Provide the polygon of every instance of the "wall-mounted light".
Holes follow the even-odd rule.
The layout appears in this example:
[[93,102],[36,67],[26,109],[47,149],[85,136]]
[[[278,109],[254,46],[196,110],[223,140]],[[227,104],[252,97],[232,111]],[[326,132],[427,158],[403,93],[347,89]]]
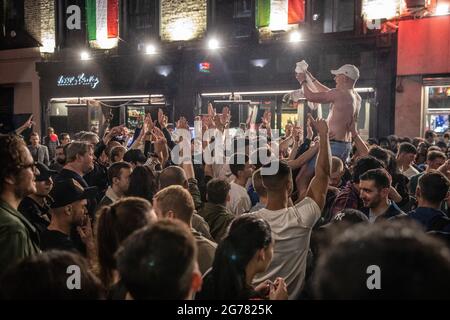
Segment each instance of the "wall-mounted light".
[[94,47],[105,50],[114,48],[118,46],[118,38],[100,38],[94,41],[91,41],[91,45]]
[[85,61],[90,59],[90,54],[86,51],[82,51],[80,54],[80,56],[81,60]]
[[292,31],[289,36],[289,42],[293,43],[301,41],[301,36],[300,32],[296,31]]
[[212,39],[209,39],[208,44],[208,48],[211,50],[215,50],[219,48],[220,47],[220,43],[219,43],[218,39],[214,38],[210,38]]
[[155,71],[160,75],[166,77],[172,72],[172,66],[168,65],[164,65],[160,66],[156,66]]
[[269,59],[254,59],[249,61],[251,62],[250,63],[255,67],[260,68],[264,68],[266,66],[269,61]]
[[193,21],[189,18],[181,18],[169,23],[168,27],[168,31],[170,38],[170,40],[175,41],[185,41],[193,39],[195,37],[195,33],[197,29],[197,28]]
[[152,55],[157,53],[157,51],[156,46],[152,44],[148,44],[145,48],[145,53],[149,55]]
[[40,52],[43,53],[54,53],[55,49],[55,40],[53,39],[43,39],[42,41],[42,45],[40,48]]

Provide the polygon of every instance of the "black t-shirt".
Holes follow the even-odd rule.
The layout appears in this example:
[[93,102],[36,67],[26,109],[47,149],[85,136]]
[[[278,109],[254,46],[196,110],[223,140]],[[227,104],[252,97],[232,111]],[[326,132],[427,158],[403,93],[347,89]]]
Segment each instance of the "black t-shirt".
[[49,206],[45,205],[41,207],[39,204],[29,197],[25,197],[19,205],[18,209],[22,214],[37,230],[40,234],[46,230],[49,224],[49,220],[44,217],[49,214]]
[[48,230],[48,229],[41,233],[41,237],[40,246],[43,251],[54,250],[61,250],[65,251],[78,252],[75,245],[69,236],[59,231],[53,230]]

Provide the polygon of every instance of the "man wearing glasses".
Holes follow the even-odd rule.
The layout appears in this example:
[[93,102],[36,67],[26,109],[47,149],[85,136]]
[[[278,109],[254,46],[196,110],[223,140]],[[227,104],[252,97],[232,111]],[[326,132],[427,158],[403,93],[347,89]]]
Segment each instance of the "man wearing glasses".
[[23,258],[40,252],[38,247],[39,237],[36,230],[17,209],[21,201],[27,196],[36,192],[35,178],[35,174],[38,174],[31,155],[24,142],[20,137],[12,135],[0,135],[0,276],[6,268]]

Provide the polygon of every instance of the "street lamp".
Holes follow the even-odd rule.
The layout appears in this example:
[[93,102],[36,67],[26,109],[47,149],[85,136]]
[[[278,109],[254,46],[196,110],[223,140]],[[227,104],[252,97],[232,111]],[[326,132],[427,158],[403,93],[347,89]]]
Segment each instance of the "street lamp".
[[208,48],[211,50],[215,50],[219,48],[220,46],[220,45],[219,41],[215,38],[211,38],[208,42]]
[[91,59],[90,58],[90,56],[88,52],[86,51],[82,51],[80,55],[81,60],[84,61]]

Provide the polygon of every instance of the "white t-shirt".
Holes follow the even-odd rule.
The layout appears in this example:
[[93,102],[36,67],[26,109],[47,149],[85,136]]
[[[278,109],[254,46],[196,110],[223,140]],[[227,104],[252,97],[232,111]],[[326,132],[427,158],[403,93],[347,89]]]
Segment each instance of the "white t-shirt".
[[275,211],[264,209],[255,212],[254,214],[268,222],[271,227],[274,241],[274,252],[273,259],[266,272],[256,276],[254,282],[257,284],[269,279],[273,281],[278,277],[284,278],[288,289],[289,299],[296,299],[302,290],[305,276],[307,255],[310,243],[312,228],[321,216],[321,211],[319,207],[313,199],[307,197],[303,200],[292,207]]
[[240,215],[247,212],[251,209],[251,201],[246,189],[243,187],[237,184],[233,181],[230,185],[230,200],[227,204],[227,208],[231,211],[230,212],[236,215]]

